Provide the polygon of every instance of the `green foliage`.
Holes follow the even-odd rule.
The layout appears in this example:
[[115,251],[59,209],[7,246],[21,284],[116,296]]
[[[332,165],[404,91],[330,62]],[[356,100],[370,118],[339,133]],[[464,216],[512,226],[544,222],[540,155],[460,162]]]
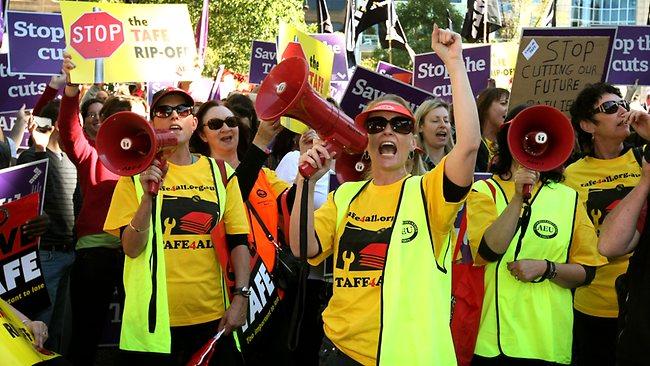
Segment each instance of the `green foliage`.
[[[456,32],[460,32],[462,25],[463,16],[450,4],[449,0],[411,0],[405,3],[398,3],[396,9],[399,19],[404,30],[409,44],[416,54],[431,52],[431,33],[434,22],[443,28],[447,26],[447,15],[446,10],[449,9],[452,19],[453,27]],[[392,48],[392,63],[398,66],[411,69],[412,65],[409,55],[405,50]],[[373,52],[373,58],[389,62],[388,49],[378,49]]]
[[[291,24],[304,31],[310,31],[304,22],[303,0],[229,0],[225,1],[210,1],[209,10],[210,17],[209,26],[208,48],[206,52],[204,75],[213,75],[218,68],[218,64],[223,64],[229,69],[244,74],[248,72],[252,41],[257,40],[275,41],[278,34],[278,26],[281,21]],[[186,0],[194,30],[199,19],[203,2],[202,0]],[[141,0],[140,3],[178,3],[178,0]]]

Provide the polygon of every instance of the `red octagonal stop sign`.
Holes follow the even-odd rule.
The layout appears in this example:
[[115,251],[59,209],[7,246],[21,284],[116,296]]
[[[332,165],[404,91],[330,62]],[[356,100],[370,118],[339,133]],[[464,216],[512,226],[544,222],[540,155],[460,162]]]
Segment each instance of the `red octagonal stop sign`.
[[94,12],[84,14],[71,25],[71,35],[70,44],[80,55],[86,59],[90,59],[105,58],[111,56],[124,41],[124,36],[122,22],[105,12]]

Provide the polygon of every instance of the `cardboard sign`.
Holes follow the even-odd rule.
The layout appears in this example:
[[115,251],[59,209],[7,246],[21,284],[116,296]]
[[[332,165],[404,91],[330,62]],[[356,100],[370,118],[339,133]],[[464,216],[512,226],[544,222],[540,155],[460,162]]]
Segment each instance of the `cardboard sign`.
[[277,63],[277,53],[276,44],[272,42],[268,42],[255,40],[252,43],[252,48],[249,69],[249,82],[253,84],[260,84],[266,76]]
[[7,22],[9,46],[9,68],[12,73],[21,73],[31,75],[53,75],[61,73],[61,67],[65,45],[64,30],[60,14],[7,11]]
[[405,99],[409,104],[413,112],[417,109],[423,101],[434,98],[430,93],[373,71],[358,66],[353,74],[349,84],[341,101],[341,108],[349,117],[353,118],[365,108],[368,103],[385,94],[395,94]]
[[491,69],[490,76],[495,82],[495,86],[500,88],[511,89],[513,78],[515,73],[515,69],[517,57],[517,52],[519,48],[518,42],[505,42],[501,43],[491,43]]
[[347,81],[349,79],[348,74],[348,68],[347,55],[345,49],[345,41],[344,34],[338,32],[336,33],[332,33],[312,34],[313,37],[321,41],[331,49],[334,55],[333,66],[331,80],[333,82]]
[[[445,65],[440,58],[433,52],[415,56],[413,77],[413,85],[422,89],[429,91],[435,96],[450,102],[452,93],[451,88],[451,81]],[[475,96],[487,87],[490,74],[490,66],[491,62],[490,45],[475,47],[463,49],[463,57],[473,93]]]
[[509,104],[511,108],[523,103],[539,104],[552,106],[567,114],[575,98],[586,84],[595,82],[604,81],[609,63],[609,57],[614,37],[615,28],[537,28],[535,29],[524,29],[520,44],[510,100]]
[[156,81],[194,80],[201,73],[196,50],[194,36],[186,4],[127,4],[60,1],[66,39],[67,49],[77,67],[71,73],[72,82],[77,83]]
[[23,236],[21,227],[25,222],[38,216],[39,210],[39,193],[32,193],[22,198],[0,206],[0,268],[0,297],[8,303],[19,309],[28,316],[32,317],[50,304],[49,296],[46,289],[37,250],[38,239]]
[[613,46],[612,58],[607,79],[608,83],[626,85],[650,85],[650,26],[618,26]]

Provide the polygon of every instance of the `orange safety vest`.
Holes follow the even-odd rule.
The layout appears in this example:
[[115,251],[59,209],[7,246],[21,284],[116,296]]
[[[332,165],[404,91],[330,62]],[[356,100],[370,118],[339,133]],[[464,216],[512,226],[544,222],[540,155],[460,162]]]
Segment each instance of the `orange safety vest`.
[[[248,236],[249,245],[255,248],[261,257],[266,266],[271,272],[275,268],[276,250],[274,240],[279,246],[278,237],[278,226],[279,218],[277,201],[277,197],[274,193],[264,171],[260,169],[258,176],[250,193],[248,199],[251,205],[263,222],[266,232],[262,227],[262,225],[251,211],[251,207],[247,207],[248,213],[248,217],[251,230]],[[267,231],[272,237],[268,238]]]

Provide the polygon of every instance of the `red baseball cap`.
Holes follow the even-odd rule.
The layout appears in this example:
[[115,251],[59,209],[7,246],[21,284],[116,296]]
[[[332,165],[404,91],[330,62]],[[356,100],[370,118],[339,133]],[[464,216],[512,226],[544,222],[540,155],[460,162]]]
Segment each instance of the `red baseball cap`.
[[397,113],[409,118],[415,123],[415,119],[410,109],[397,102],[387,100],[379,103],[369,108],[359,114],[355,118],[355,125],[361,129],[362,131],[366,132],[365,126],[365,122],[368,117],[370,113],[380,111],[387,111]]
[[153,120],[155,108],[161,99],[166,96],[175,94],[181,96],[189,106],[194,106],[194,100],[189,93],[181,89],[173,87],[168,87],[164,89],[155,93],[150,110],[150,116],[151,120]]

